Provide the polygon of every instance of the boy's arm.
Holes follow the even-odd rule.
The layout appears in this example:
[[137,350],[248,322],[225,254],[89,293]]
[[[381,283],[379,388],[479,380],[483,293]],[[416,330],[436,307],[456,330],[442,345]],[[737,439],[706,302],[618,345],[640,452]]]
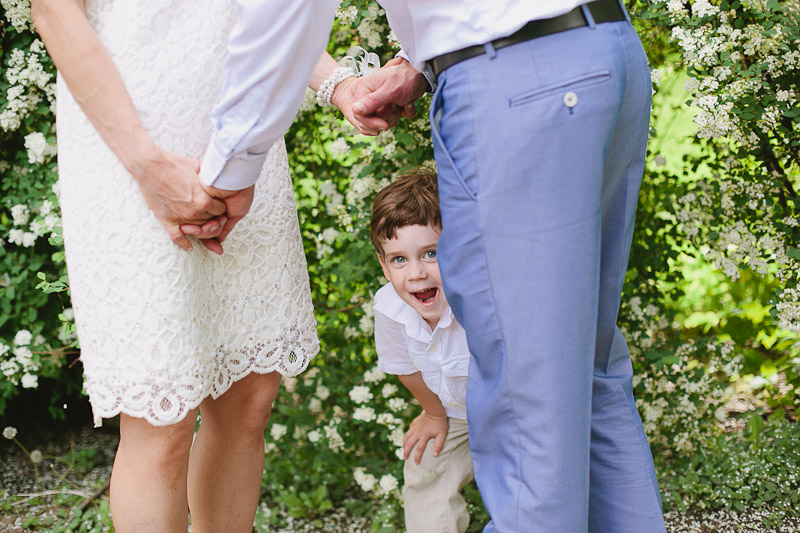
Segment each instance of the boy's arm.
[[417,445],[414,460],[418,465],[429,440],[433,438],[434,442],[432,451],[434,456],[438,456],[444,444],[448,428],[447,414],[438,396],[431,391],[425,384],[420,372],[412,374],[398,376],[403,385],[411,392],[423,408],[423,412],[414,419],[405,435],[403,444],[404,452],[404,458],[408,459],[412,449]]

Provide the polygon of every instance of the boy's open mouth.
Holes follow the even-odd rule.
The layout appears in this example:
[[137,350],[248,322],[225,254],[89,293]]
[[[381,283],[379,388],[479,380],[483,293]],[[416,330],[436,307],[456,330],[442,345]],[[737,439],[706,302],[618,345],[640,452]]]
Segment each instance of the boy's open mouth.
[[433,287],[426,289],[411,294],[423,304],[429,304],[434,302],[436,298],[438,292],[438,288]]

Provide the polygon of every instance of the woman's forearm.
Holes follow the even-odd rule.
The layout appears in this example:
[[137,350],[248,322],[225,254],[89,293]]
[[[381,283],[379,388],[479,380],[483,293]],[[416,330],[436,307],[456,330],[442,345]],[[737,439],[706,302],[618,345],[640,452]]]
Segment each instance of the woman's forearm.
[[326,52],[324,50],[313,69],[308,85],[312,90],[317,91],[325,80],[340,66],[335,59]]
[[56,66],[75,99],[105,142],[128,170],[136,177],[140,162],[147,159],[155,146],[146,132],[120,76],[113,62],[86,18],[82,0],[32,0],[32,15],[35,26]]

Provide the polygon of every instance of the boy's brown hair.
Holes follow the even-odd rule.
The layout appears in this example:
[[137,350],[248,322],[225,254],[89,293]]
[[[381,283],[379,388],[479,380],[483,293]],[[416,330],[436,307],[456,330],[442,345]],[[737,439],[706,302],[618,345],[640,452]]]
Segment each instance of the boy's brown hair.
[[397,229],[410,225],[430,226],[436,228],[441,228],[441,219],[438,194],[437,178],[434,173],[424,168],[417,168],[404,173],[393,182],[385,187],[376,195],[372,208],[372,215],[370,227],[370,240],[379,254],[383,254],[382,240],[392,240]]

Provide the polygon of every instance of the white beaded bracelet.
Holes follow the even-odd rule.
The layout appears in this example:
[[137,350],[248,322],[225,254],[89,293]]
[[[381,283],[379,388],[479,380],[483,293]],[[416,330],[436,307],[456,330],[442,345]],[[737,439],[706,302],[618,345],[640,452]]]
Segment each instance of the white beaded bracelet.
[[348,67],[338,67],[320,86],[316,95],[316,103],[322,107],[331,106],[331,98],[336,87],[339,83],[348,78],[356,76],[352,68]]

